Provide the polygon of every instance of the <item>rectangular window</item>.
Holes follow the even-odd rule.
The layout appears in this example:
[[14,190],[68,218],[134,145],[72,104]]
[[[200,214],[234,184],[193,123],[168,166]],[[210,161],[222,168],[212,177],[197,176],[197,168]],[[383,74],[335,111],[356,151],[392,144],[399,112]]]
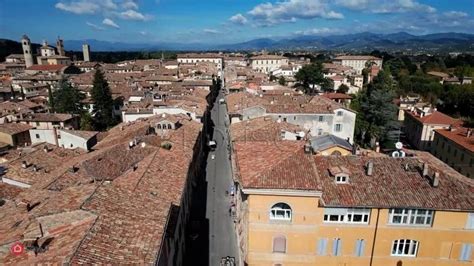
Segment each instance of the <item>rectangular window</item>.
[[322,135],[323,131],[322,129],[318,129],[317,133],[318,131],[317,135],[318,133],[318,136]]
[[342,124],[335,124],[335,132],[341,132],[342,130]]
[[342,240],[340,238],[336,238],[333,240],[332,255],[335,256],[339,256],[341,255],[342,245]]
[[317,255],[322,256],[326,255],[327,246],[328,240],[327,238],[320,238],[318,242],[317,253]]
[[356,240],[355,251],[355,256],[358,257],[362,257],[364,253],[365,245],[365,240],[363,239],[358,239]]
[[323,122],[324,120],[324,116],[319,116],[318,120],[319,122]]
[[337,116],[343,116],[343,112],[341,111],[337,111]]
[[400,239],[393,241],[391,256],[401,256],[416,257],[419,242],[415,240],[405,239]]
[[460,255],[459,260],[464,261],[469,261],[471,260],[472,252],[472,244],[468,243],[463,243],[461,248],[461,252]]
[[326,223],[340,223],[361,224],[368,224],[370,217],[370,209],[356,208],[325,208],[324,211],[323,221]]
[[35,134],[36,139],[39,139],[40,137],[40,135],[39,134]]
[[390,209],[389,214],[389,224],[396,225],[416,225],[431,226],[433,219],[433,210],[413,209]]
[[468,213],[468,215],[466,225],[466,229],[474,229],[474,213]]

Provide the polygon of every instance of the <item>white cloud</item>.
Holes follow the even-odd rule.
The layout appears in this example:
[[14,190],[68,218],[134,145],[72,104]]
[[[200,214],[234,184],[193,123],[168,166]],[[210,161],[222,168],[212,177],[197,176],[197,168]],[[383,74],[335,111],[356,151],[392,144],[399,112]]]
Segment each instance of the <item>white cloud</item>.
[[322,0],[287,0],[273,4],[269,2],[257,5],[251,10],[248,13],[258,24],[266,26],[287,22],[293,22],[299,19],[312,19],[317,18],[336,19],[340,19],[344,18],[343,14],[330,10],[326,1]]
[[119,29],[120,27],[112,20],[108,18],[105,18],[102,22],[102,24],[115,28]]
[[126,20],[147,21],[153,18],[151,15],[143,14],[138,11],[139,7],[136,0],[67,0],[62,0],[54,5],[58,9],[80,15],[85,14],[101,14],[105,17],[114,17]]
[[217,30],[213,29],[204,29],[203,32],[205,33],[212,34],[216,34],[221,33]]
[[335,4],[349,9],[356,10],[365,11],[373,13],[381,13],[385,14],[394,13],[417,12],[434,13],[436,9],[428,5],[419,3],[419,2],[412,0],[336,0]]
[[229,18],[229,22],[230,20],[231,22],[236,24],[243,25],[247,23],[248,21],[248,19],[240,13],[237,14]]
[[86,22],[86,26],[87,25],[94,29],[94,30],[98,30],[101,31],[106,29],[102,27],[92,23],[88,22]]
[[447,18],[463,18],[468,17],[468,14],[464,12],[458,11],[450,11],[448,12],[444,12],[443,15]]
[[101,10],[101,7],[97,4],[86,0],[83,0],[79,1],[66,3],[60,2],[56,3],[55,7],[58,9],[76,14],[93,14]]
[[102,0],[98,1],[94,1],[100,3],[103,7],[104,9],[109,10],[113,10],[118,8],[118,6],[112,1],[114,0]]
[[130,20],[145,21],[152,19],[153,18],[149,15],[145,15],[141,13],[131,9],[118,13],[117,14],[118,17],[126,20]]
[[343,30],[335,28],[330,28],[324,27],[322,28],[316,28],[298,31],[295,32],[296,35],[321,35],[338,34],[343,33]]
[[139,8],[137,3],[136,3],[132,0],[125,0],[121,5],[122,8],[127,9],[137,9]]
[[145,31],[140,31],[139,33],[144,36],[148,35],[149,34]]

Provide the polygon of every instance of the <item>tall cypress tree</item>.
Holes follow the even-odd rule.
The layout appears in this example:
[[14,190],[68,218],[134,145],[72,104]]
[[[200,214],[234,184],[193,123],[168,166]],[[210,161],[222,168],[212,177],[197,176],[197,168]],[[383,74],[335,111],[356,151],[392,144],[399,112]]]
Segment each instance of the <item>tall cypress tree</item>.
[[54,97],[52,91],[50,87],[48,87],[48,99],[51,112],[55,112],[55,104]]
[[108,83],[105,78],[104,75],[100,69],[97,69],[94,75],[93,86],[91,93],[92,99],[94,106],[93,115],[94,113],[94,120],[96,125],[96,129],[103,130],[110,126],[114,125],[115,121],[113,114],[113,101]]
[[50,88],[47,93],[50,93],[49,100],[49,104],[53,112],[75,114],[81,114],[83,111],[83,107],[82,100],[86,97],[81,93],[68,82],[66,80],[62,80],[59,84],[58,88],[52,93]]

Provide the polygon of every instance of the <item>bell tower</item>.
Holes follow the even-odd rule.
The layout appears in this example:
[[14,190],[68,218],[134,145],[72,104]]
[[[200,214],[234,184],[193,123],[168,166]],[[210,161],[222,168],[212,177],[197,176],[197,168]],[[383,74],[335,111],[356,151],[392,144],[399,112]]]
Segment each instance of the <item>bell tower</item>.
[[33,65],[34,64],[32,51],[31,44],[30,40],[27,35],[23,35],[21,42],[22,44],[23,52],[25,60],[25,64],[27,68]]
[[58,35],[57,43],[56,41],[56,47],[59,55],[61,56],[65,56],[65,53],[63,41]]

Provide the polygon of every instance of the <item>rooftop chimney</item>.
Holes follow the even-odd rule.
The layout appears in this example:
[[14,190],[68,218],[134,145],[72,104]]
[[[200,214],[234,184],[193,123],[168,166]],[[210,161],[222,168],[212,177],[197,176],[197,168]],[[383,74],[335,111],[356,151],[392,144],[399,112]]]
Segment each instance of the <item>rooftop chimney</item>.
[[310,154],[312,152],[312,148],[310,144],[305,144],[304,149],[304,151],[306,154]]
[[22,164],[21,165],[23,169],[26,169],[28,167],[28,163],[26,161],[22,161]]
[[428,172],[429,168],[427,163],[423,163],[423,174],[422,172],[423,177],[427,176],[428,174]]
[[71,173],[75,173],[78,169],[77,167],[73,166],[69,169],[70,174]]
[[34,163],[33,167],[33,171],[36,172],[38,171],[38,168]]
[[470,138],[472,134],[472,129],[469,128],[467,131],[467,136],[466,134],[467,138]]
[[373,162],[371,161],[370,160],[367,164],[367,171],[366,173],[368,176],[372,176],[373,172]]
[[437,188],[439,185],[439,172],[435,172],[432,180],[432,187],[433,187]]

